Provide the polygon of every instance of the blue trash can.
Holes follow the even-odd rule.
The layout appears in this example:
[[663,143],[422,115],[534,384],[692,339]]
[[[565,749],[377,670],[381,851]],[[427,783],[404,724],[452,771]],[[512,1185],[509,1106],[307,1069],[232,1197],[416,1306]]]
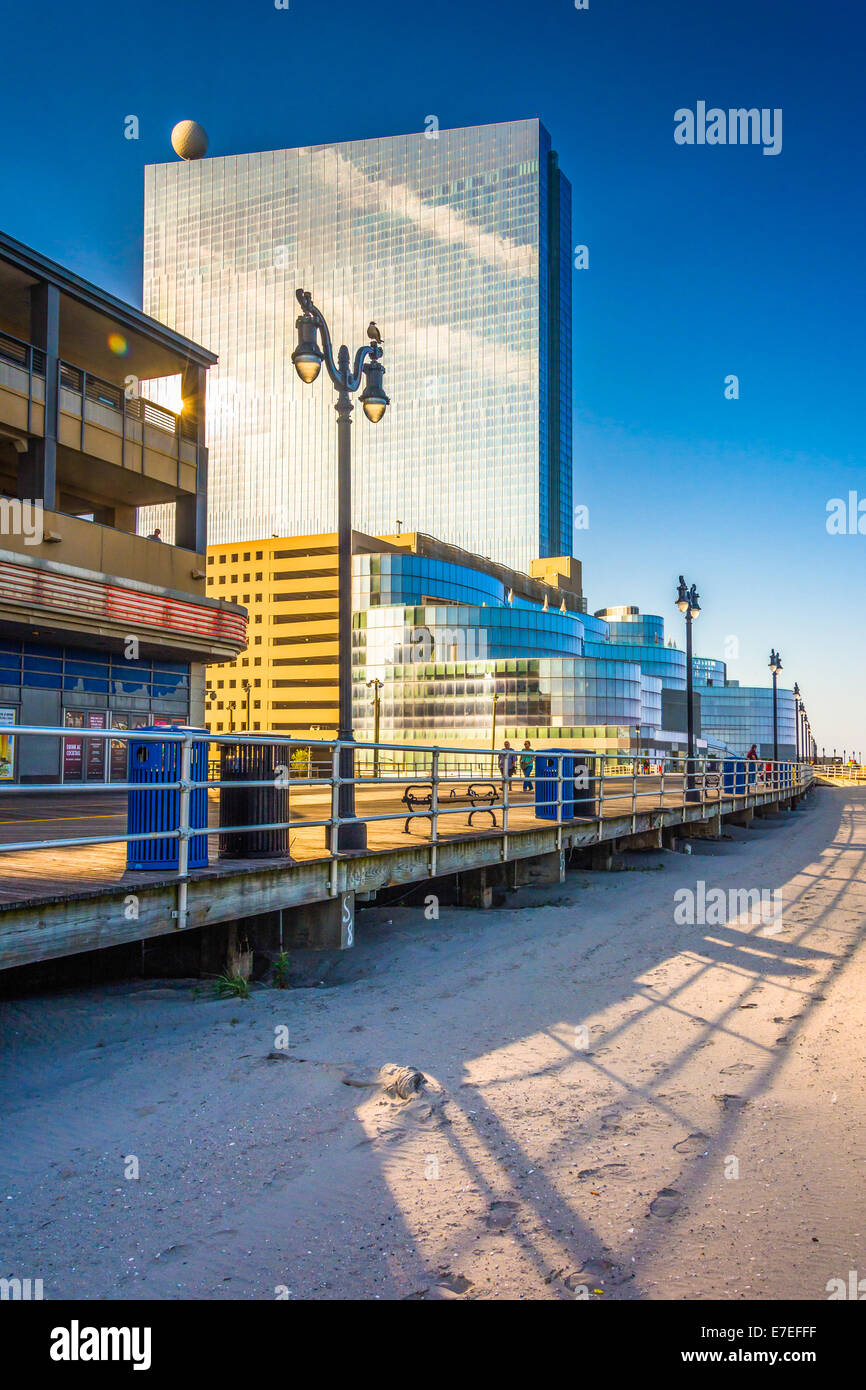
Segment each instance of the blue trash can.
[[746,761],[742,759],[725,759],[723,767],[723,791],[729,794],[744,795],[746,788]]
[[538,819],[557,819],[557,797],[559,765],[562,761],[562,820],[571,820],[574,815],[574,754],[567,750],[553,750],[535,754],[535,814]]
[[[152,789],[150,784],[180,780],[182,744],[179,740],[130,738],[128,752],[127,781],[142,786],[128,792],[127,833],[155,835],[160,832],[179,829],[180,821],[180,792],[176,789]],[[179,864],[179,841],[176,837],[127,842],[127,870],[177,869]],[[191,775],[192,781],[205,781],[208,774],[208,730],[171,726],[171,732],[200,734],[205,736],[192,742]],[[207,828],[207,788],[199,787],[190,792],[190,827],[195,830]],[[207,835],[193,835],[189,841],[188,868],[200,868],[208,865]],[[165,733],[169,730],[163,726],[149,726],[140,733]]]

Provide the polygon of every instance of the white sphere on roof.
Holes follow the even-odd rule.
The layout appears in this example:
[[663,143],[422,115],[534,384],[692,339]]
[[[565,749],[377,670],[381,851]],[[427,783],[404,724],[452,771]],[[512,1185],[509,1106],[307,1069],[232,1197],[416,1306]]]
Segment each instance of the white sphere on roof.
[[175,125],[171,133],[171,143],[174,150],[179,157],[188,161],[202,158],[207,152],[209,145],[207,133],[201,125],[193,120],[182,120]]

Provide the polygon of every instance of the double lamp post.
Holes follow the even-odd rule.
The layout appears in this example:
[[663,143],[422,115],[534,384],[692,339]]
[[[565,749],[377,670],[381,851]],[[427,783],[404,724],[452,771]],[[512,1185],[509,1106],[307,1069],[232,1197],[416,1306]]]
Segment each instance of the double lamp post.
[[296,321],[297,343],[291,357],[300,380],[308,385],[317,380],[323,361],[337,393],[338,463],[338,655],[339,712],[337,737],[342,745],[339,761],[338,815],[341,822],[336,833],[329,836],[330,851],[355,852],[366,849],[366,824],[355,819],[354,770],[352,715],[352,652],[351,565],[352,543],[351,504],[351,437],[352,395],[365,383],[359,397],[367,418],[374,424],[381,420],[389,401],[382,384],[383,374],[381,336],[373,321],[367,330],[370,341],[358,349],[352,363],[347,345],[340,346],[335,362],[328,324],[307,290],[297,289],[295,294],[302,311]]

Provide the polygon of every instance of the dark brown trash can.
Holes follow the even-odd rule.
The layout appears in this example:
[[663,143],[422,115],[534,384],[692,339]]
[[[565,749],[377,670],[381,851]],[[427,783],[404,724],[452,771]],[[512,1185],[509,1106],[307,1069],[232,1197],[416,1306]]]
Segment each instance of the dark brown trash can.
[[[286,822],[289,818],[289,787],[286,771],[278,778],[278,767],[288,768],[287,749],[239,740],[236,744],[220,744],[220,782],[233,784],[220,787],[219,829],[235,826],[256,826],[268,822]],[[243,859],[286,858],[289,853],[289,829],[248,830],[219,837],[219,858]],[[266,780],[270,785],[251,787],[248,783]]]

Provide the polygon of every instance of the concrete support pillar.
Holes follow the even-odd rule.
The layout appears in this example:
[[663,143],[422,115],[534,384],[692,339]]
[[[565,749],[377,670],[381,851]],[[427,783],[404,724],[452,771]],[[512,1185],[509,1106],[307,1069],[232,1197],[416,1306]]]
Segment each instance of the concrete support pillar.
[[56,460],[59,404],[58,379],[59,337],[59,289],[53,285],[39,282],[30,289],[30,342],[45,353],[45,380],[44,429],[42,438],[32,438],[28,451],[18,456],[18,495],[21,500],[40,501],[46,510],[57,510],[56,477]]
[[592,870],[608,871],[612,868],[613,860],[613,844],[604,842],[590,847],[590,866]]
[[725,818],[728,823],[735,825],[750,827],[754,818],[754,812],[753,808],[748,808],[743,810],[728,814]]
[[200,960],[200,972],[203,977],[214,977],[222,974],[239,975],[248,980],[252,972],[253,948],[244,921],[217,924],[202,929]]
[[178,497],[175,506],[175,544],[201,554],[205,553],[207,542],[207,495],[208,455],[205,443],[206,368],[193,363],[188,363],[182,375],[183,419],[188,426],[191,422],[196,428],[196,489],[194,494],[186,494]]
[[512,861],[512,872],[511,881],[514,888],[538,884],[550,884],[565,882],[565,852],[559,850],[529,858],[523,858]]
[[638,833],[634,835],[625,836],[616,841],[616,852],[634,850],[651,850],[663,848],[663,833],[660,828]]
[[489,867],[482,868],[461,872],[459,876],[459,900],[460,906],[481,909],[490,909],[493,904],[493,877]]
[[682,838],[714,839],[719,837],[721,826],[721,818],[718,813],[706,820],[686,822],[678,828],[677,834]]
[[282,941],[284,950],[295,948],[327,950],[344,950],[354,946],[355,918],[355,895],[352,890],[318,902],[284,910],[282,914]]

